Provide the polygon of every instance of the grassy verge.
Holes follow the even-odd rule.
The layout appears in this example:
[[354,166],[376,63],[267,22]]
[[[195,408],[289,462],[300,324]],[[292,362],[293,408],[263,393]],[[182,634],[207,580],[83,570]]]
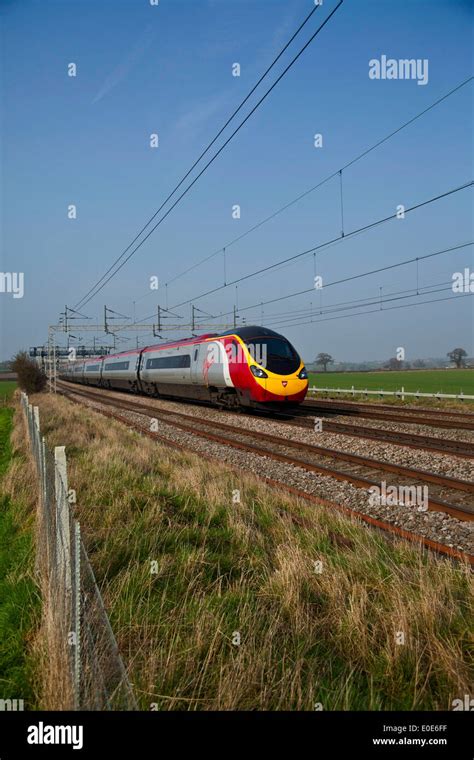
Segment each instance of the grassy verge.
[[4,405],[8,403],[12,397],[14,392],[17,387],[16,381],[0,381],[0,405]]
[[30,649],[36,625],[39,606],[37,591],[33,578],[33,522],[29,496],[20,493],[15,487],[15,480],[12,476],[12,471],[21,472],[23,480],[25,462],[15,461],[10,444],[13,410],[9,408],[0,408],[0,699],[23,699],[25,709],[32,709],[36,706],[33,661]]
[[343,393],[319,392],[309,392],[307,396],[307,400],[322,400],[341,401],[364,402],[368,404],[383,405],[392,406],[396,408],[403,407],[419,408],[436,410],[473,413],[474,411],[474,401],[464,401],[450,399],[446,399],[406,397],[402,399],[398,397],[372,395],[368,395],[361,392],[352,394],[351,390]]
[[[371,390],[400,391],[402,387],[408,392],[444,393],[474,395],[474,370],[465,370],[451,369],[447,370],[431,370],[376,372],[348,372],[340,373],[328,372],[310,373],[309,380],[310,387],[320,388],[324,387],[351,390],[352,386],[358,391]],[[424,405],[449,406],[473,410],[474,402],[453,400],[418,399],[410,397],[405,403]],[[389,397],[382,397],[383,403],[400,403],[400,400]],[[376,396],[371,395],[367,399],[374,402],[381,399]],[[333,394],[337,397],[346,398],[346,394]]]
[[50,445],[66,444],[69,463],[69,485],[77,491],[77,509],[85,540],[141,709],[306,710],[450,709],[452,700],[469,692],[469,632],[472,626],[468,603],[470,589],[467,569],[425,554],[405,541],[388,542],[383,536],[333,512],[287,498],[262,485],[258,480],[157,444],[93,412],[47,395],[38,397],[44,431]]

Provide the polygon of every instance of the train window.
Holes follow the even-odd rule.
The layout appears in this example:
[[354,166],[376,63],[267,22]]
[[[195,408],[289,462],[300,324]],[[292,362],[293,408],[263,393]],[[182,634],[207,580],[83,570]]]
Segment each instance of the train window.
[[178,369],[191,367],[191,358],[189,354],[187,355],[181,355],[168,357],[164,357],[148,359],[146,363],[146,369]]
[[256,337],[246,344],[249,351],[254,361],[272,372],[285,375],[294,373],[298,368],[300,363],[300,358],[294,349],[288,341],[282,338],[272,337]]
[[90,365],[86,366],[86,372],[96,372],[100,370],[100,364],[93,364],[95,365]]
[[123,362],[118,362],[105,364],[104,369],[108,371],[121,371],[128,370],[130,362],[129,361],[125,361]]
[[194,352],[194,361],[198,360],[197,359],[198,353],[198,349],[196,348]]

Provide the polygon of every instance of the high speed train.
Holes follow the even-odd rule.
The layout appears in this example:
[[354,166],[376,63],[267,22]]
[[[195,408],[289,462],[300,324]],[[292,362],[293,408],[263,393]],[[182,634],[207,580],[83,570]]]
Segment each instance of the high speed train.
[[245,326],[220,334],[209,334],[100,357],[68,361],[60,367],[59,376],[64,380],[111,389],[127,390],[152,396],[205,401],[224,407],[270,408],[299,404],[304,400],[308,387],[308,373],[300,357],[286,337],[266,328],[257,326]]

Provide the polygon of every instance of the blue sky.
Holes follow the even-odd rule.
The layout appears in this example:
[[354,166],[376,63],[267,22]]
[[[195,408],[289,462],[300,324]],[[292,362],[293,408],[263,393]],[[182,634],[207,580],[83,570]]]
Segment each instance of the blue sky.
[[[312,0],[161,0],[156,8],[146,0],[10,0],[1,4],[2,176],[1,272],[25,272],[24,298],[0,292],[2,359],[20,348],[43,343],[65,304],[75,305],[133,239],[312,8]],[[121,271],[83,310],[92,318],[102,314],[104,304],[126,315],[146,316],[165,303],[165,283],[230,241],[333,172],[472,75],[472,5],[462,0],[401,0],[345,0],[326,27],[201,179]],[[309,362],[322,350],[341,360],[385,359],[403,345],[407,359],[442,355],[459,345],[474,355],[473,298],[463,297],[421,306],[354,316],[354,311],[314,315],[312,324],[293,324],[294,313],[416,288],[416,266],[410,265],[244,312],[248,323],[261,323],[285,333]],[[346,233],[394,213],[398,204],[412,206],[472,180],[472,82],[343,173],[344,225]],[[315,268],[326,283],[472,240],[472,190],[468,189],[320,251]],[[227,250],[227,282],[340,235],[339,185],[337,177]],[[213,315],[250,305],[312,287],[315,263],[311,255],[289,265],[223,290],[193,303]],[[168,285],[168,306],[189,300],[223,283],[222,254]],[[473,246],[419,263],[418,285],[449,288],[453,272],[474,268]],[[370,59],[382,57],[429,59],[428,84],[419,86],[415,80],[371,80],[368,75]],[[337,2],[325,0],[268,80],[270,84]],[[150,276],[158,276],[161,286],[157,294],[149,288]],[[149,148],[150,133],[159,133],[159,149]],[[68,63],[77,63],[77,77],[67,77]],[[323,134],[323,148],[314,148],[313,134]],[[76,204],[77,220],[68,219],[67,207]],[[241,64],[241,77],[231,76],[234,62]],[[241,205],[241,219],[231,217],[234,204]],[[435,299],[454,295],[448,290],[430,296]],[[188,321],[190,306],[177,310]]]

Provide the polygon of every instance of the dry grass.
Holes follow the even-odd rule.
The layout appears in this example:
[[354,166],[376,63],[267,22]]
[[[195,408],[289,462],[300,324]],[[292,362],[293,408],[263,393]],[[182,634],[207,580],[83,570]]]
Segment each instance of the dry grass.
[[[295,710],[312,709],[320,702],[324,709],[449,709],[452,700],[470,692],[467,649],[472,621],[468,605],[470,589],[468,569],[428,555],[404,541],[388,542],[384,537],[347,518],[276,493],[255,479],[157,444],[112,421],[58,397],[40,396],[33,400],[40,405],[43,432],[50,446],[67,445],[70,487],[77,489],[77,511],[85,540],[137,698],[143,709]],[[397,632],[404,632],[405,644],[396,644]],[[240,503],[233,503],[233,490],[240,489]],[[322,573],[316,572],[314,562],[322,560]],[[240,632],[241,644],[237,646],[235,632]]]
[[[41,596],[41,619],[30,644],[31,659],[34,663],[33,678],[37,706],[43,710],[52,710],[73,709],[74,702],[68,670],[69,664],[69,654],[67,650],[67,631],[58,630],[55,608],[61,601],[53,597],[47,578],[46,568],[40,566],[33,575],[35,583],[39,584],[39,592]],[[25,420],[17,407],[14,428],[11,440],[14,457],[5,478],[3,488],[22,509],[24,525],[37,530],[36,512],[38,501],[38,483],[35,465],[29,450]],[[38,543],[38,533],[34,542]],[[32,557],[31,568],[34,562]]]
[[[74,702],[67,670],[68,665],[67,632],[58,630],[57,617],[54,613],[55,606],[59,604],[59,600],[51,597],[51,593],[44,568],[35,568],[35,554],[34,550],[29,553],[28,564],[24,571],[26,576],[33,581],[41,598],[41,613],[29,644],[29,661],[32,665],[30,674],[35,706],[43,710],[73,709]],[[36,513],[38,502],[38,483],[35,465],[29,450],[26,427],[22,414],[17,406],[11,442],[13,456],[8,469],[2,480],[2,493],[6,495],[15,503],[16,521],[21,524],[23,532],[35,534],[37,528]],[[38,542],[37,532],[34,543]]]

